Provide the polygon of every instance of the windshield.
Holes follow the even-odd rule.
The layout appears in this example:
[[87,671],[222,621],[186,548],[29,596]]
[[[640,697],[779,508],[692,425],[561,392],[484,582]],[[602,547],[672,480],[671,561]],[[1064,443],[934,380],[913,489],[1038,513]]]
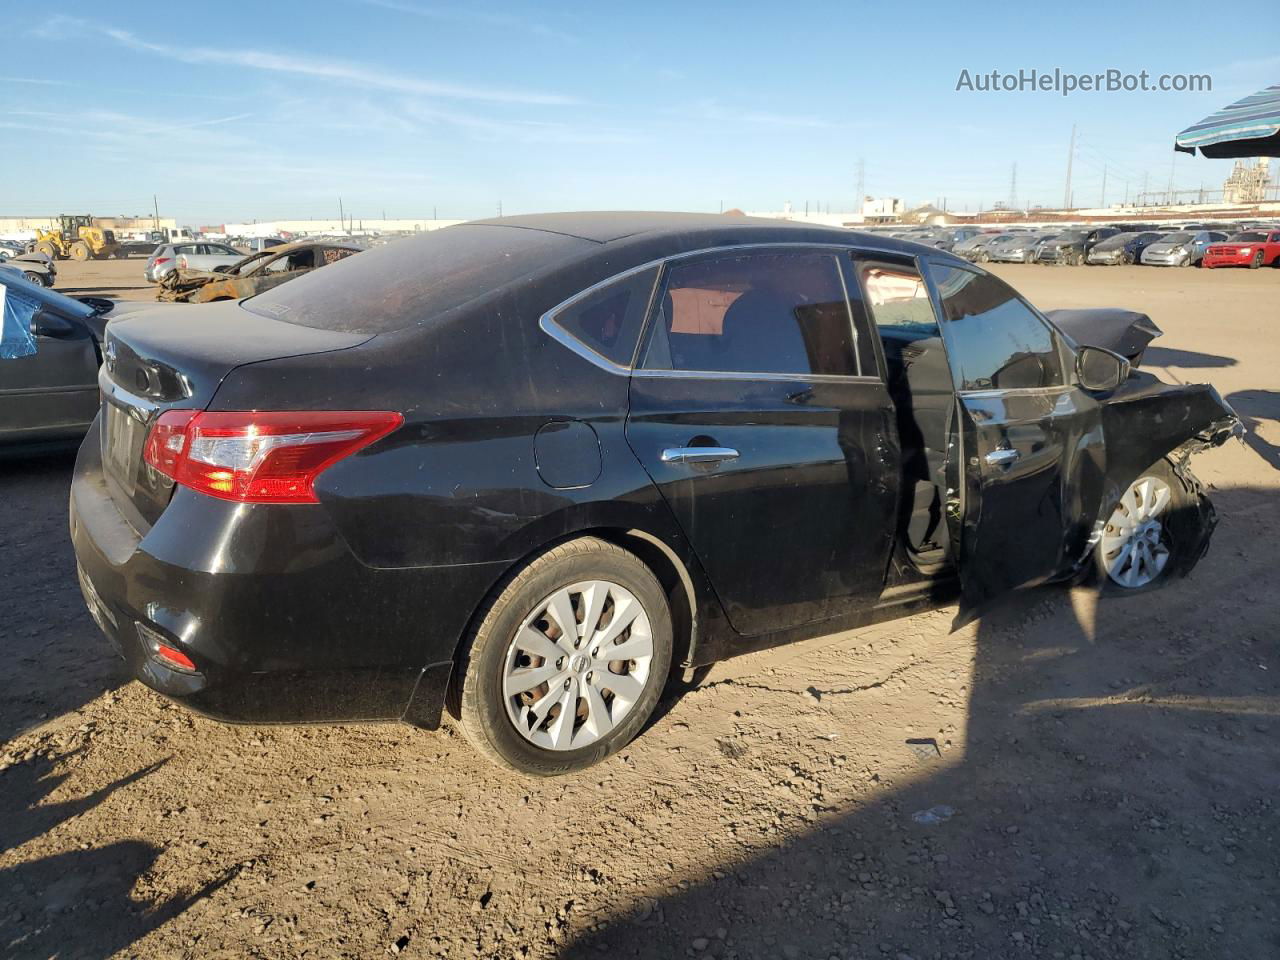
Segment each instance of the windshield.
[[1161,240],[1162,243],[1169,243],[1173,244],[1190,242],[1193,238],[1193,234],[1185,232],[1180,233],[1175,233],[1164,236]]
[[1264,234],[1255,232],[1242,232],[1229,237],[1229,242],[1265,242],[1266,238]]
[[1086,235],[1083,232],[1073,231],[1068,232],[1057,235],[1056,239],[1065,242],[1072,242],[1084,239]]

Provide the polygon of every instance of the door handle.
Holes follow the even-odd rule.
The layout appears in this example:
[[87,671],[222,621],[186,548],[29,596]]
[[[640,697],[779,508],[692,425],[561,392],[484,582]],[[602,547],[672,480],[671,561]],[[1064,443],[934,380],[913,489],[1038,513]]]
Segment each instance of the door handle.
[[1006,448],[1002,448],[989,452],[984,458],[988,464],[995,465],[1006,465],[1011,464],[1020,458],[1020,453],[1016,449]]
[[724,447],[675,447],[663,449],[661,456],[661,460],[666,463],[712,463],[737,459],[740,454],[736,449]]

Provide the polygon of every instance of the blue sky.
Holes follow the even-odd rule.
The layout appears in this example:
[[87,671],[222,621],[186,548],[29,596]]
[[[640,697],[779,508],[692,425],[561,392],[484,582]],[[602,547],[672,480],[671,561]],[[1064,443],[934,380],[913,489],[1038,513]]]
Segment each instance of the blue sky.
[[[188,223],[337,215],[339,195],[355,217],[477,217],[558,209],[779,209],[785,201],[852,209],[861,157],[867,193],[970,208],[1008,198],[1011,164],[1017,163],[1020,202],[1061,203],[1071,124],[1080,127],[1074,182],[1077,203],[1098,203],[1106,165],[1109,202],[1149,186],[1218,186],[1231,163],[1171,154],[1173,134],[1213,110],[1280,78],[1280,27],[1263,15],[1247,27],[1196,2],[1031,4],[705,3],[584,4],[436,3],[429,0],[274,0],[270,3],[201,5],[18,4],[6,13],[11,38],[1,70],[0,144],[13,172],[0,187],[0,215],[78,212],[112,215],[147,211],[157,194],[162,213]],[[1215,87],[1210,93],[971,93],[954,89],[961,71],[1036,69],[1210,73]]]

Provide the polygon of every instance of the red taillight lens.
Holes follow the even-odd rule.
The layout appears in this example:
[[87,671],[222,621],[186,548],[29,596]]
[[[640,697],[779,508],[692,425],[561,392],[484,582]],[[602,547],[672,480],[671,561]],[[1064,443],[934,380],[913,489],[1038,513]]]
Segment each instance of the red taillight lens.
[[173,258],[165,257],[157,258],[153,260],[153,265],[159,265],[170,261]]
[[315,503],[314,480],[323,470],[395,430],[404,422],[399,413],[376,411],[291,412],[204,412],[173,410],[163,413],[151,428],[144,446],[144,458],[148,464],[177,483],[216,498],[248,503]]

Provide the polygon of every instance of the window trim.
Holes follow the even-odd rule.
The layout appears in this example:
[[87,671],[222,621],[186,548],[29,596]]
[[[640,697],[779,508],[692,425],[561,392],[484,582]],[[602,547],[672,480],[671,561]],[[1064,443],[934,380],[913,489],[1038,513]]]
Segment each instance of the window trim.
[[[902,255],[901,251],[875,246],[805,242],[755,242],[750,243],[722,245],[681,252],[654,259],[606,278],[573,295],[542,314],[538,323],[543,332],[566,348],[604,371],[618,376],[678,379],[732,380],[754,382],[796,381],[845,383],[854,382],[883,382],[879,373],[870,374],[862,369],[858,330],[842,265],[842,259],[863,252],[876,252]],[[704,255],[773,249],[831,251],[845,298],[857,374],[805,374],[723,371],[648,370],[638,367],[638,356],[654,319],[654,304],[670,264]],[[659,269],[630,365],[619,364],[599,353],[557,322],[558,315],[602,288],[654,267]]]

